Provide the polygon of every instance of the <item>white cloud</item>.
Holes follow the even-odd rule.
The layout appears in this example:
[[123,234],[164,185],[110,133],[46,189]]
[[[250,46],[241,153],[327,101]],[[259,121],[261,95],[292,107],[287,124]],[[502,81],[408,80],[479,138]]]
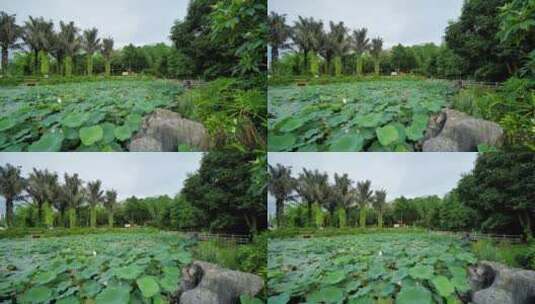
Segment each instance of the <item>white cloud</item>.
[[449,21],[457,19],[460,15],[464,0],[340,0],[268,0],[270,11],[287,14],[287,19],[291,25],[296,20],[297,16],[310,17],[323,20],[326,25],[330,21],[338,22],[342,21],[352,29],[364,27],[368,28],[370,37],[380,36],[384,38],[386,47],[390,47],[399,43],[409,45],[432,42],[440,45],[446,27]]

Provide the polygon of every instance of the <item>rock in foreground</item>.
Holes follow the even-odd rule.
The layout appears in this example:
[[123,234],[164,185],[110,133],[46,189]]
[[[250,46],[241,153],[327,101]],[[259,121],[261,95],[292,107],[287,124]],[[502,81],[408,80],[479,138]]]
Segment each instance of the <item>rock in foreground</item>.
[[470,283],[473,294],[472,301],[475,304],[531,304],[535,303],[535,271],[523,270],[521,269],[511,268],[497,263],[484,261],[469,269],[470,277]]
[[257,275],[224,269],[216,265],[204,262],[196,261],[189,266],[183,269],[183,279],[181,288],[182,292],[180,296],[180,304],[232,304],[237,303],[240,296],[243,295],[255,296],[264,288],[264,281]]
[[197,150],[204,151],[209,150],[209,139],[208,132],[202,124],[183,118],[177,113],[163,109],[158,109],[144,119],[140,130],[133,138],[129,146],[130,152],[177,152],[179,145],[184,144]]
[[501,146],[503,141],[504,133],[502,128],[496,123],[472,117],[464,113],[450,109],[444,109],[435,119],[431,119],[426,136],[427,138],[423,144],[423,152],[474,152],[478,151],[478,145]]

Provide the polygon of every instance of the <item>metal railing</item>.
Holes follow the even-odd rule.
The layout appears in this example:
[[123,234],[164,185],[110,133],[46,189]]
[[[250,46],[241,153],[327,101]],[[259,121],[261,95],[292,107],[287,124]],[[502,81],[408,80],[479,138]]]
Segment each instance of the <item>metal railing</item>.
[[190,237],[193,237],[199,240],[204,241],[213,241],[225,243],[226,242],[240,244],[247,244],[251,242],[251,238],[247,235],[231,234],[208,233],[202,232],[189,231],[185,233]]

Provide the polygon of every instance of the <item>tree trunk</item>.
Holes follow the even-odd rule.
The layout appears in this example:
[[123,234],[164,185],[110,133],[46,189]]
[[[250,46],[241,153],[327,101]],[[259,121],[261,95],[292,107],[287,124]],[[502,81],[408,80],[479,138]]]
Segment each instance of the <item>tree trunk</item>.
[[304,74],[308,74],[309,71],[308,66],[308,50],[304,50]]
[[91,206],[90,209],[90,224],[91,228],[96,228],[96,206]]
[[359,215],[359,223],[361,228],[365,228],[366,226],[366,207],[362,207],[360,210]]
[[6,218],[7,226],[8,228],[13,226],[13,216],[14,218],[13,211],[13,200],[10,198],[6,198]]
[[92,76],[93,68],[93,59],[92,54],[87,54],[87,74],[88,76]]
[[72,75],[72,66],[73,62],[72,61],[72,57],[70,56],[66,56],[64,60],[64,64],[65,74],[66,77],[71,77]]
[[362,55],[359,55],[357,58],[357,69],[356,67],[357,76],[362,76],[363,72],[363,68]]
[[2,48],[2,62],[1,60],[2,66],[2,72],[5,76],[7,74],[8,64],[8,49],[6,48]]
[[34,50],[34,75],[37,76],[38,76],[39,72],[39,50]]
[[313,218],[312,209],[312,203],[310,202],[308,202],[308,226],[312,226],[314,222]]
[[106,77],[110,77],[111,75],[111,65],[110,60],[107,59],[105,65],[105,75]]
[[75,228],[76,226],[76,209],[72,208],[71,207],[68,211],[69,221],[69,228]]
[[525,213],[519,213],[518,216],[519,221],[524,235],[525,241],[530,241],[533,237],[533,235],[531,229],[531,221],[530,216],[528,212],[523,212]]
[[284,205],[284,201],[281,199],[277,199],[276,202],[276,218],[277,228],[283,227],[282,226],[282,221]]
[[111,211],[109,211],[108,216],[108,222],[109,228],[113,228],[114,224],[114,219],[113,212]]
[[380,63],[379,58],[376,58],[375,63],[375,75],[378,76],[380,75]]
[[377,213],[379,214],[378,217],[378,225],[379,229],[382,229],[383,227],[383,215],[381,211]]
[[43,211],[43,203],[38,202],[37,206],[38,208],[38,225],[41,226],[44,224]]
[[272,70],[273,68],[274,67],[276,62],[278,62],[279,56],[279,51],[278,47],[272,47],[272,60],[271,65],[272,63]]

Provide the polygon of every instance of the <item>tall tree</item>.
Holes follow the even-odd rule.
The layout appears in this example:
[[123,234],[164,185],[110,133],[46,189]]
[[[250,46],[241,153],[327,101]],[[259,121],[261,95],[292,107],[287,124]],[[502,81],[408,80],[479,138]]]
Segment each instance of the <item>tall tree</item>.
[[312,52],[317,52],[321,47],[321,40],[324,36],[323,29],[323,22],[314,20],[314,18],[304,18],[299,16],[297,21],[296,21],[292,30],[292,39],[297,46],[303,54],[304,58],[304,70],[307,71],[309,70],[309,54]]
[[94,53],[100,49],[100,38],[98,38],[98,30],[95,28],[83,31],[82,47],[86,53],[87,67],[87,75],[91,77],[93,70],[93,57]]
[[23,198],[22,194],[25,188],[25,180],[21,175],[21,171],[19,167],[12,166],[11,164],[8,164],[4,167],[0,166],[0,195],[5,198],[6,210],[6,215],[7,227],[13,227],[13,218],[14,202],[18,200]]
[[70,174],[65,173],[64,177],[63,194],[68,203],[69,228],[74,228],[77,224],[77,211],[81,206],[84,200],[85,196],[85,191],[83,187],[83,181],[79,178],[78,174],[68,175]]
[[102,44],[101,52],[103,57],[104,57],[105,63],[105,75],[109,77],[111,74],[111,59],[113,52],[114,40],[111,38],[106,38],[108,39],[103,39]]
[[102,202],[104,197],[103,196],[104,194],[102,189],[101,188],[101,180],[97,180],[93,182],[89,182],[87,185],[87,194],[90,205],[90,226],[93,228],[97,227],[96,226],[96,215],[97,217],[96,210],[97,206]]
[[501,9],[509,0],[472,0],[464,2],[461,15],[457,22],[450,23],[446,30],[445,40],[449,48],[451,49],[465,61],[465,72],[476,76],[476,78],[492,80],[504,80],[509,75],[513,74],[518,67],[518,58],[514,58],[514,53],[504,54],[505,49],[497,34],[499,31],[501,19],[499,17]]
[[354,194],[352,190],[352,186],[353,182],[347,174],[339,175],[335,172],[334,179],[335,183],[331,188],[332,190],[330,196],[331,203],[328,209],[331,214],[331,218],[333,217],[335,208],[342,208],[347,216],[348,211],[352,204],[354,199]]
[[270,193],[275,197],[276,203],[276,215],[277,227],[281,228],[283,224],[284,210],[284,205],[286,201],[290,198],[296,184],[295,180],[291,175],[291,167],[286,167],[280,164],[278,164],[274,167],[270,165],[268,166],[269,172],[269,183],[268,188]]
[[377,212],[378,216],[378,228],[381,229],[383,228],[383,216],[386,206],[386,191],[384,190],[376,190],[375,193],[373,200],[373,204],[372,202],[374,208]]
[[268,17],[268,22],[270,27],[268,37],[268,43],[271,47],[271,62],[272,66],[275,66],[278,60],[280,50],[289,47],[288,41],[291,35],[291,28],[286,23],[286,15],[282,14],[282,15],[272,11]]
[[359,206],[359,219],[360,227],[364,228],[366,225],[366,216],[367,208],[373,197],[373,192],[371,189],[371,180],[367,180],[362,182],[357,182],[356,192],[357,202]]
[[374,59],[375,71],[375,75],[380,75],[380,56],[382,52],[383,45],[383,41],[380,37],[372,39],[370,53]]
[[32,51],[34,55],[34,74],[44,74],[48,73],[49,64],[48,59],[48,51],[52,50],[53,42],[53,21],[45,21],[43,17],[35,18],[30,16],[28,21],[25,22],[25,24],[22,38]]
[[117,191],[113,190],[108,190],[107,192],[106,190],[104,204],[108,212],[108,222],[109,228],[113,228],[114,222],[114,213],[116,206],[117,195]]
[[74,24],[74,22],[70,22],[66,24],[61,21],[60,23],[59,44],[63,49],[65,56],[63,65],[65,76],[69,77],[72,75],[73,65],[73,59],[79,50],[81,46],[81,38],[79,35],[79,30]]
[[[342,56],[346,54],[350,46],[349,41],[347,36],[348,30],[345,26],[343,22],[337,24],[331,21],[329,25],[330,25],[330,30],[328,33],[324,33],[320,45],[319,49],[320,53],[325,59],[327,64],[327,68],[328,72],[333,73],[338,76],[342,74]],[[332,62],[334,59],[334,69],[332,66]]]
[[2,54],[1,59],[2,70],[3,74],[7,74],[9,51],[11,49],[19,48],[19,44],[17,42],[22,35],[22,28],[16,24],[16,15],[10,15],[2,11],[0,14],[0,45]]
[[527,240],[533,237],[535,210],[535,153],[483,153],[478,156],[475,167],[471,173],[465,176],[459,181],[457,190],[460,200],[467,206],[477,211],[485,221],[481,224],[484,230],[499,231],[515,231],[522,232]]
[[326,203],[329,192],[328,175],[324,173],[321,173],[317,170],[312,171],[312,170],[303,169],[303,172],[299,174],[297,181],[296,191],[304,202],[306,202],[308,210],[308,223],[310,226],[314,222],[312,209],[314,203],[316,203],[323,207]]
[[363,28],[353,31],[353,49],[357,57],[357,65],[356,70],[357,76],[362,76],[363,72],[363,59],[362,57],[364,53],[370,49],[370,40],[367,36],[368,28]]
[[54,190],[58,182],[58,177],[56,173],[50,172],[47,170],[39,170],[34,168],[32,173],[28,176],[26,187],[26,191],[30,197],[36,205],[38,210],[38,216],[39,224],[44,224],[43,210],[43,206],[48,203],[49,204],[53,204]]

